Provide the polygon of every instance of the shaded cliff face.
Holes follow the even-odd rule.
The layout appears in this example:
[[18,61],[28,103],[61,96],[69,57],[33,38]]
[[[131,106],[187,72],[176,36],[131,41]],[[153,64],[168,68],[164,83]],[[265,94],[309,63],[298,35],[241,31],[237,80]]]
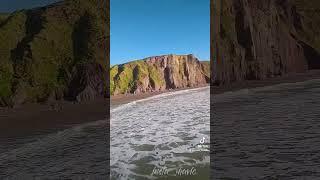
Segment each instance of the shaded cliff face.
[[209,83],[210,69],[209,61],[200,61],[192,55],[166,55],[151,57],[145,59],[111,67],[110,74],[110,90],[112,95],[131,93],[139,93],[157,91],[180,88],[191,87],[195,87]]
[[319,2],[314,1],[315,5],[304,0],[270,0],[266,1],[250,0],[211,0],[211,29],[212,33],[211,58],[216,63],[212,63],[213,74],[212,83],[220,84],[244,80],[258,80],[276,76],[280,76],[289,73],[304,72],[309,69],[320,68],[320,60],[319,56],[320,48],[320,37],[318,25],[319,23]]
[[4,106],[9,105],[17,105],[29,102],[38,102],[61,99],[83,101],[91,100],[108,94],[106,82],[109,54],[105,52],[109,49],[109,34],[108,30],[109,20],[108,1],[98,0],[91,0],[87,1],[77,0],[67,0],[41,8],[17,11],[9,15],[3,15],[0,19],[0,105]]

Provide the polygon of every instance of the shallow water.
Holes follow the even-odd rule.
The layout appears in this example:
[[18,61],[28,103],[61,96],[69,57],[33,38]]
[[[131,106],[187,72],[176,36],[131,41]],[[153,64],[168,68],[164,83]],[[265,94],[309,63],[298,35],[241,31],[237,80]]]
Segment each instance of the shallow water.
[[[278,85],[214,95],[212,109],[214,113],[213,117],[212,132],[213,153],[212,176],[216,179],[320,179],[320,146],[320,79],[303,82]],[[205,146],[209,141],[209,88],[181,91],[157,96],[112,108],[111,133],[111,174],[113,179],[145,179],[150,178],[165,179],[167,176],[151,176],[154,167],[168,167],[172,175],[176,167],[189,168],[196,167],[198,176],[172,176],[170,179],[208,179],[209,169],[208,170],[209,155],[207,151],[201,151],[195,148],[190,152],[190,147],[196,146],[202,138],[206,138]],[[21,139],[10,139],[5,143],[0,142],[0,179],[42,179],[46,178],[55,179],[105,179],[107,174],[107,143],[106,120],[85,124],[51,134],[28,137]]]
[[[166,93],[111,109],[111,143],[110,147],[111,167],[111,179],[190,179],[209,179],[209,164],[210,160],[209,156],[210,108],[209,87],[187,90],[170,93]],[[180,168],[187,170],[194,168],[196,173],[186,175],[177,173]],[[159,169],[164,169],[167,168],[167,174],[162,174],[152,173]]]
[[107,153],[107,144],[105,140],[107,135],[106,130],[106,120],[76,126],[72,128],[54,133],[51,134],[34,136],[16,140],[8,140],[12,142],[0,142],[0,179],[83,179],[105,179],[107,175],[107,169],[106,169],[108,160]]
[[[209,142],[209,87],[195,90],[188,90],[162,94],[157,96],[116,107],[111,109],[111,162],[113,179],[142,179],[149,176],[158,162],[169,169],[173,167],[180,167],[186,169],[196,168],[197,176],[176,176],[175,179],[194,179],[194,177],[208,177],[209,171],[209,152],[199,152],[205,148],[194,149],[191,153],[190,147],[197,145],[202,137],[206,137],[204,145]],[[75,126],[71,128],[48,134],[40,134],[18,139],[0,139],[0,179],[106,179],[108,169],[108,146],[106,140],[108,136],[106,119],[94,122]],[[167,176],[157,176],[158,180]]]
[[253,89],[248,89],[217,95],[213,97],[213,106],[214,114],[212,128],[213,132],[212,136],[213,150],[213,170],[212,174],[215,179],[230,179],[234,178],[247,179],[319,179],[320,175],[320,145],[320,80],[312,80],[304,82],[278,85]]

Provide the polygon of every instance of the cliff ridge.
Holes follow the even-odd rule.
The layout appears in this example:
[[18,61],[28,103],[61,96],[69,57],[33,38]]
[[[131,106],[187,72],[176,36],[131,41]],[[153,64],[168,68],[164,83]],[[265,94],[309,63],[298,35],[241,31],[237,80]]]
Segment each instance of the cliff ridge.
[[110,72],[110,89],[111,95],[134,93],[140,93],[158,91],[162,91],[168,89],[173,89],[191,87],[195,87],[206,84],[210,82],[210,68],[209,61],[199,61],[194,55],[175,55],[171,54],[171,55],[156,56],[143,59],[111,67]]

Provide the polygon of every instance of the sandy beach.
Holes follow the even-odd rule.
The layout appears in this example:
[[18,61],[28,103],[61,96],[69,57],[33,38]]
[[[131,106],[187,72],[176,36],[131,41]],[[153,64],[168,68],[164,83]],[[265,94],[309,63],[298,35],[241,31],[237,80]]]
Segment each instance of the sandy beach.
[[[146,98],[163,93],[187,89],[189,88],[183,88],[185,89],[180,89],[157,92],[153,92],[135,95],[125,95],[111,96],[109,105],[109,99],[103,99],[92,102],[80,104],[76,104],[69,102],[61,102],[56,105],[49,104],[49,103],[40,105],[38,104],[29,104],[22,107],[10,109],[11,108],[0,108],[0,117],[1,121],[0,132],[0,138],[10,138],[27,136],[35,134],[40,134],[53,132],[61,129],[65,129],[75,125],[98,120],[107,119],[109,112],[109,107],[121,105],[132,101]],[[266,86],[283,83],[289,83],[303,81],[320,78],[320,70],[314,70],[307,73],[299,74],[295,74],[258,81],[247,81],[235,83],[227,86],[212,86],[213,94],[220,94],[229,91],[234,91],[246,88],[252,88]]]
[[51,133],[60,130],[66,129],[78,124],[94,121],[100,120],[107,119],[108,112],[109,106],[109,99],[101,99],[92,102],[75,104],[70,102],[63,102],[40,104],[28,104],[21,107],[15,108],[0,108],[0,117],[1,121],[0,130],[0,139],[13,138],[18,138],[38,134],[42,134]]
[[[213,94],[219,94],[230,91],[234,91],[242,89],[253,88],[267,86],[284,83],[291,83],[305,81],[307,80],[320,78],[320,70],[311,70],[310,72],[304,73],[287,74],[287,75],[280,77],[276,77],[263,80],[250,80],[239,82],[232,83],[228,85],[216,86],[211,86]],[[116,106],[127,103],[137,100],[147,98],[156,95],[168,92],[172,92],[182,90],[195,88],[196,87],[193,87],[189,88],[182,88],[173,90],[169,90],[158,92],[149,92],[141,94],[132,94],[122,95],[112,96],[110,99],[110,106]]]
[[122,104],[125,104],[133,101],[147,98],[153,96],[165,93],[178,91],[183,90],[198,88],[202,87],[209,86],[209,84],[207,85],[199,86],[195,87],[183,88],[168,90],[153,92],[148,92],[140,94],[132,94],[120,95],[112,96],[110,99],[110,105],[111,107],[118,106]]
[[212,86],[211,92],[213,92],[213,94],[219,94],[230,91],[234,91],[242,89],[247,89],[274,85],[284,83],[290,83],[306,81],[312,79],[319,79],[320,77],[320,70],[312,70],[305,73],[300,73],[288,74],[280,77],[276,77],[263,80],[251,80],[233,83],[229,85],[219,86]]

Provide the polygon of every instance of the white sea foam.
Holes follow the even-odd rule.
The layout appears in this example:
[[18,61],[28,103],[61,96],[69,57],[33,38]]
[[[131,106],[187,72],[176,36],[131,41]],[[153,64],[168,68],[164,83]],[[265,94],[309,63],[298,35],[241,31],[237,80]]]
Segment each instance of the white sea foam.
[[203,90],[206,89],[210,89],[210,87],[208,86],[205,87],[196,88],[190,89],[182,90],[170,92],[168,92],[156,95],[142,99],[137,100],[118,106],[113,108],[112,107],[110,112],[113,113],[114,113],[121,110],[128,108],[130,108],[138,103],[143,102],[160,98],[170,96],[176,95],[183,94],[190,92]]
[[[161,165],[161,158],[165,158],[167,164],[169,162],[169,168],[174,168],[172,164],[179,165],[204,164],[209,163],[209,152],[191,152],[190,147],[195,146],[204,136],[209,143],[210,115],[210,87],[204,87],[203,88],[191,89],[166,93],[140,100],[135,101],[135,104],[124,105],[114,111],[111,112],[111,174],[118,179],[126,179],[133,176],[151,179],[150,174],[136,173],[134,169],[138,169]],[[203,159],[194,158],[196,153],[203,153]]]

